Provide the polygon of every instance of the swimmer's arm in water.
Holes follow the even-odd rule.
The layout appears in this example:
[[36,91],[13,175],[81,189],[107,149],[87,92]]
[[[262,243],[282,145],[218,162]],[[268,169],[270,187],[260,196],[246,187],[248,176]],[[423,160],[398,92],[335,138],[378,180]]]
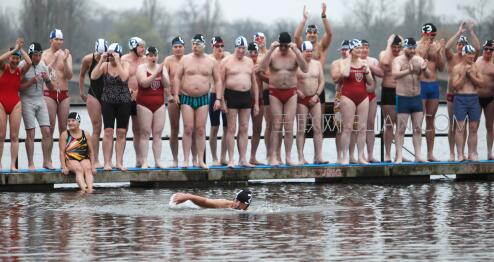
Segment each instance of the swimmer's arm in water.
[[297,27],[294,33],[294,41],[297,46],[301,46],[302,42],[302,32],[306,22],[307,22],[308,16],[308,11],[305,5],[304,6],[303,13],[303,17],[301,21]]
[[324,1],[322,4],[322,11],[321,15],[323,24],[325,31],[325,32],[320,42],[321,44],[321,48],[323,52],[326,51],[329,47],[331,43],[333,35],[332,29],[329,22],[328,18],[326,16],[326,4]]
[[191,194],[181,193],[176,193],[173,200],[176,204],[180,204],[188,200],[189,200],[198,206],[202,207],[203,208],[229,208],[231,205],[231,201],[224,199],[210,199],[203,197]]
[[309,69],[309,67],[302,54],[300,50],[298,49],[296,44],[294,43],[290,43],[289,46],[296,56],[296,60],[298,65],[303,73],[308,73]]
[[412,72],[411,68],[407,68],[403,70],[401,70],[401,68],[400,59],[396,58],[393,62],[392,69],[392,74],[393,76],[396,80],[404,77],[410,74],[412,74]]

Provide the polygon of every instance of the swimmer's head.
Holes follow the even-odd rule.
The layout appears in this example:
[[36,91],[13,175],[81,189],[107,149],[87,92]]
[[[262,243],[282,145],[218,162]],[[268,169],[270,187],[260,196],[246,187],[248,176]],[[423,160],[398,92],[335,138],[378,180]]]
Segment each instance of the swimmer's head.
[[340,57],[342,58],[346,58],[348,54],[349,46],[349,41],[347,40],[343,40],[339,49],[338,50],[340,53]]
[[313,44],[316,40],[317,42],[317,37],[318,29],[316,25],[312,24],[310,25],[308,25],[306,29],[306,40],[311,41]]
[[143,56],[145,51],[145,46],[146,44],[144,40],[140,38],[135,36],[136,37],[131,37],[128,42],[128,46],[130,51],[133,52],[139,57]]
[[206,41],[204,36],[201,34],[196,34],[192,39],[191,41],[192,45],[192,50],[194,54],[199,55],[203,53],[204,51]]
[[113,64],[115,61],[113,55],[113,53],[118,53],[121,58],[123,50],[123,49],[121,45],[117,43],[113,43],[109,45],[108,50],[108,61],[112,62]]
[[185,42],[184,41],[181,37],[182,36],[175,36],[177,37],[173,38],[171,42],[173,50],[173,54],[176,56],[182,56],[184,53]]
[[461,53],[462,50],[464,46],[468,45],[469,44],[468,40],[466,36],[460,36],[458,40],[457,41],[456,45],[457,49],[457,52]]
[[240,36],[236,38],[235,43],[235,54],[238,58],[242,58],[245,54],[245,52],[248,46],[248,43],[246,38],[242,36]]
[[[9,58],[10,67],[12,68],[16,68],[19,64],[21,60],[22,55],[20,51],[18,50],[14,52]],[[15,49],[14,47],[10,47],[9,51],[10,50],[11,51]]]
[[300,48],[303,54],[304,58],[306,58],[309,62],[312,57],[313,46],[311,42],[309,41],[304,41],[301,46]]
[[158,61],[158,56],[159,52],[157,48],[153,46],[151,46],[147,48],[145,52],[146,57],[150,62],[155,63]]
[[101,38],[96,40],[95,45],[94,52],[100,54],[102,54],[108,51],[108,43],[105,39],[101,39]]
[[470,45],[465,45],[462,50],[462,54],[467,62],[468,63],[473,63],[475,59],[476,51],[474,47]]
[[484,43],[483,48],[483,52],[482,56],[485,58],[490,60],[492,58],[494,49],[494,40],[488,40]]
[[217,56],[222,57],[224,53],[224,46],[225,48],[224,40],[220,37],[222,36],[213,36],[211,40],[211,44],[213,51],[213,55]]
[[364,59],[368,57],[369,51],[369,42],[367,40],[363,39],[361,41],[363,49],[362,47],[362,54],[361,54]]
[[402,47],[402,39],[399,35],[395,35],[391,44],[391,49],[393,56],[398,56],[401,51]]
[[235,207],[235,209],[247,210],[247,209],[250,205],[252,200],[252,192],[248,189],[243,189],[237,193],[235,199],[235,203],[237,204]]
[[261,48],[265,47],[266,43],[266,38],[264,34],[265,33],[260,32],[256,32],[253,37],[253,41],[257,44],[259,48]]
[[69,130],[74,130],[74,129],[79,127],[80,125],[81,120],[81,116],[76,112],[70,112],[67,118],[67,126]]
[[363,47],[362,42],[358,39],[353,39],[349,41],[349,50],[352,55],[360,56],[361,55],[362,47]]
[[283,32],[279,34],[278,41],[280,45],[279,47],[280,51],[285,52],[289,51],[288,50],[289,44],[292,42],[290,34],[287,32]]
[[247,48],[249,55],[253,60],[255,62],[257,61],[258,53],[259,53],[259,49],[258,45],[254,42],[250,42],[252,43],[249,43]]
[[435,25],[431,23],[427,23],[423,25],[421,29],[422,36],[423,38],[428,40],[433,41],[437,33],[437,29]]
[[59,29],[55,29],[51,31],[49,36],[50,40],[51,47],[52,47],[57,50],[61,48],[64,42],[64,39],[62,31]]
[[40,62],[42,53],[42,49],[41,44],[40,44],[36,42],[32,42],[29,47],[28,54],[32,61],[33,65],[37,65]]
[[415,50],[417,46],[416,42],[414,38],[409,37],[409,38],[404,39],[403,44],[404,52],[406,56],[410,59],[411,58],[415,55]]

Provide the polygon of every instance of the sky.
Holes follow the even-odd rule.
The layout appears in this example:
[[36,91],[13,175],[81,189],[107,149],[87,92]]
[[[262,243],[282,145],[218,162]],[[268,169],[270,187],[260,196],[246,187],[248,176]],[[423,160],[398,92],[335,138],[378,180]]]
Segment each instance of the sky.
[[[322,1],[308,0],[309,1],[291,0],[250,0],[246,1],[234,0],[218,0],[222,6],[223,14],[227,21],[231,21],[240,18],[251,18],[257,20],[261,20],[266,23],[270,23],[280,19],[289,17],[298,21],[302,16],[303,5],[306,4],[310,14],[319,16]],[[464,15],[457,9],[457,4],[468,3],[481,2],[481,0],[470,0],[466,3],[465,0],[434,0],[435,6],[435,14],[453,21]],[[355,3],[355,0],[340,0],[336,1],[326,1],[328,8],[327,15],[335,22],[342,22],[349,13],[349,6]],[[121,10],[139,8],[144,0],[108,0],[100,1],[94,0],[99,4],[109,9]],[[175,11],[181,7],[184,1],[172,0],[159,0],[163,4],[171,11]],[[16,9],[20,6],[21,0],[11,1],[6,1],[2,0],[0,6],[9,7]],[[389,1],[400,4],[400,8],[396,10],[398,15],[403,12],[402,4],[407,1],[403,0]],[[491,11],[494,6],[494,1],[487,1]]]

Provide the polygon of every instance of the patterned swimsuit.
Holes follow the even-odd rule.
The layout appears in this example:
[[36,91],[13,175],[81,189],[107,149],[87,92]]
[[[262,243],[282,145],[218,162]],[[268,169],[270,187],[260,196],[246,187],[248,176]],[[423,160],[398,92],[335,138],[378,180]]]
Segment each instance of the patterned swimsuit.
[[66,157],[65,155],[66,160],[73,160],[80,161],[91,158],[89,156],[89,151],[88,146],[87,139],[83,130],[82,131],[82,135],[80,138],[76,138],[71,135],[70,131],[67,130],[68,136],[66,142],[65,153]]

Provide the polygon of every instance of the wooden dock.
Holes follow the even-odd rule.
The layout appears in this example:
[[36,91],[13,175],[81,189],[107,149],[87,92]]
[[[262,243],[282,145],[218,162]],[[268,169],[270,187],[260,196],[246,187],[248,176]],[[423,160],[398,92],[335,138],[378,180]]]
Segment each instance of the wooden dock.
[[[136,168],[131,168],[127,171],[98,171],[95,177],[95,183],[105,183],[128,182],[133,187],[151,187],[155,186],[166,187],[181,186],[185,187],[202,186],[216,184],[247,184],[249,180],[314,178],[317,183],[358,183],[381,184],[412,183],[426,183],[430,181],[431,175],[437,175],[456,174],[456,180],[494,180],[494,161],[481,161],[479,162],[457,162],[405,163],[401,164],[385,163],[374,163],[366,165],[355,164],[351,165],[339,165],[335,164],[292,166],[258,166],[254,168],[245,168],[241,167],[231,168],[214,166],[209,169],[191,168],[142,169]],[[42,191],[54,189],[54,184],[75,183],[74,175],[64,176],[59,170],[51,171],[42,169],[38,170],[22,170],[18,172],[0,172],[0,191]]]

